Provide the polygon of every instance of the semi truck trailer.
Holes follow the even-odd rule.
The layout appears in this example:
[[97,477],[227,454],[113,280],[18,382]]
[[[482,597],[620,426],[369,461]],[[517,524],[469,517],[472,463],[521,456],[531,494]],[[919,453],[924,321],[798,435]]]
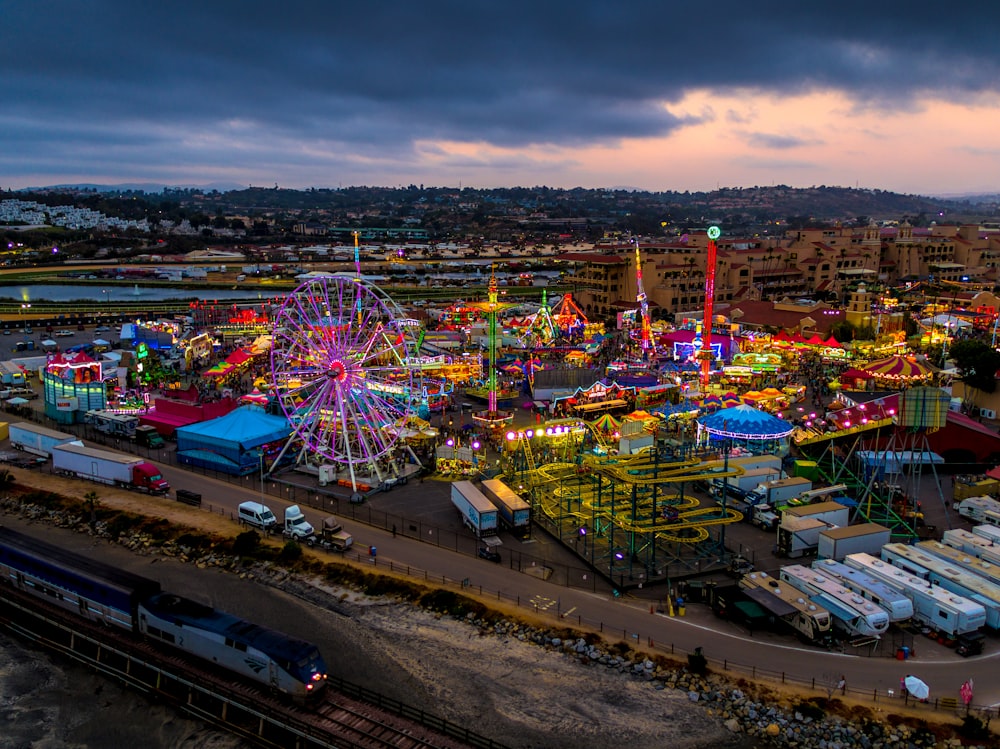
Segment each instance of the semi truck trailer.
[[69,443],[55,446],[52,450],[53,468],[54,472],[64,475],[74,476],[96,482],[156,494],[166,494],[170,488],[169,484],[163,477],[159,468],[147,461],[138,457]]

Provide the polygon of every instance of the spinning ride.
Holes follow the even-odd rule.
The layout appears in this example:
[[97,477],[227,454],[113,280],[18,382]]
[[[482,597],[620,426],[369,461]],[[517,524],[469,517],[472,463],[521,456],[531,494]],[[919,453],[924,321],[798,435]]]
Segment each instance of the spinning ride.
[[344,275],[308,279],[287,297],[277,314],[271,354],[272,375],[279,403],[294,432],[277,459],[296,449],[296,463],[325,463],[334,465],[334,476],[343,470],[348,478],[340,481],[356,492],[400,474],[397,452],[400,431],[393,427],[414,413],[421,390],[419,371],[408,364],[417,351],[411,328],[403,324],[404,316],[395,303],[377,286]]

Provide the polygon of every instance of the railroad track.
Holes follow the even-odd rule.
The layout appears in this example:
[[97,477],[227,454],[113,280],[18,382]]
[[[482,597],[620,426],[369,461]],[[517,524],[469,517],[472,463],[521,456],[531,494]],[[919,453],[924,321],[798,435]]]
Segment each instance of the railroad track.
[[164,652],[125,633],[73,618],[58,608],[18,592],[10,586],[0,583],[0,625],[16,636],[72,658],[145,694],[154,695],[190,714],[267,749],[295,746],[304,749],[470,749],[503,749],[502,745],[451,723],[339,679],[331,679],[325,689],[310,704],[296,704],[250,682],[236,681],[230,673],[180,653]]

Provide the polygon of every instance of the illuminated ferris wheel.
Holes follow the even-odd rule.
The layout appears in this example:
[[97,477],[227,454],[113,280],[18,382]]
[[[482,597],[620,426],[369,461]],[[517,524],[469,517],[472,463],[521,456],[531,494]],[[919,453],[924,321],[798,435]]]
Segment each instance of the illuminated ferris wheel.
[[352,276],[329,276],[307,279],[288,296],[276,316],[271,361],[275,392],[294,433],[283,453],[295,442],[298,462],[333,464],[336,470],[344,470],[357,491],[359,483],[382,480],[393,474],[392,456],[401,432],[397,427],[415,411],[422,390],[418,372],[410,363],[417,350],[415,341],[399,307],[379,288]]

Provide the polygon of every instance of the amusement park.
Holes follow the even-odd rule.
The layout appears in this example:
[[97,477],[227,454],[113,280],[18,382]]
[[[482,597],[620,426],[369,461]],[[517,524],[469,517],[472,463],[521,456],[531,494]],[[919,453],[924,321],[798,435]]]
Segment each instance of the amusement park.
[[954,474],[984,475],[1000,452],[998,432],[968,412],[956,369],[943,354],[973,326],[983,329],[982,313],[952,309],[927,319],[915,314],[918,336],[904,335],[904,313],[861,284],[851,291],[846,312],[876,332],[870,341],[842,341],[803,313],[795,325],[751,326],[715,303],[718,227],[708,228],[703,311],[670,324],[656,317],[645,291],[639,239],[628,238],[636,295],[613,319],[591,320],[570,291],[542,293],[539,302],[527,303],[492,269],[482,297],[431,305],[402,303],[362,274],[355,241],[355,272],[305,273],[291,292],[254,303],[197,302],[172,319],[128,319],[104,346],[44,343],[44,352],[4,362],[5,382],[25,386],[37,375],[42,396],[36,405],[11,396],[3,404],[14,415],[34,407],[53,425],[87,424],[134,441],[138,428],[176,445],[176,463],[225,474],[271,480],[363,505],[413,480],[427,488],[405,514],[416,518],[434,504],[451,506],[464,531],[490,550],[545,534],[571,557],[620,591],[689,579],[746,565],[768,566],[781,557],[813,556],[847,525],[858,539],[852,547],[876,554],[884,543],[934,539],[938,522],[948,524]]

